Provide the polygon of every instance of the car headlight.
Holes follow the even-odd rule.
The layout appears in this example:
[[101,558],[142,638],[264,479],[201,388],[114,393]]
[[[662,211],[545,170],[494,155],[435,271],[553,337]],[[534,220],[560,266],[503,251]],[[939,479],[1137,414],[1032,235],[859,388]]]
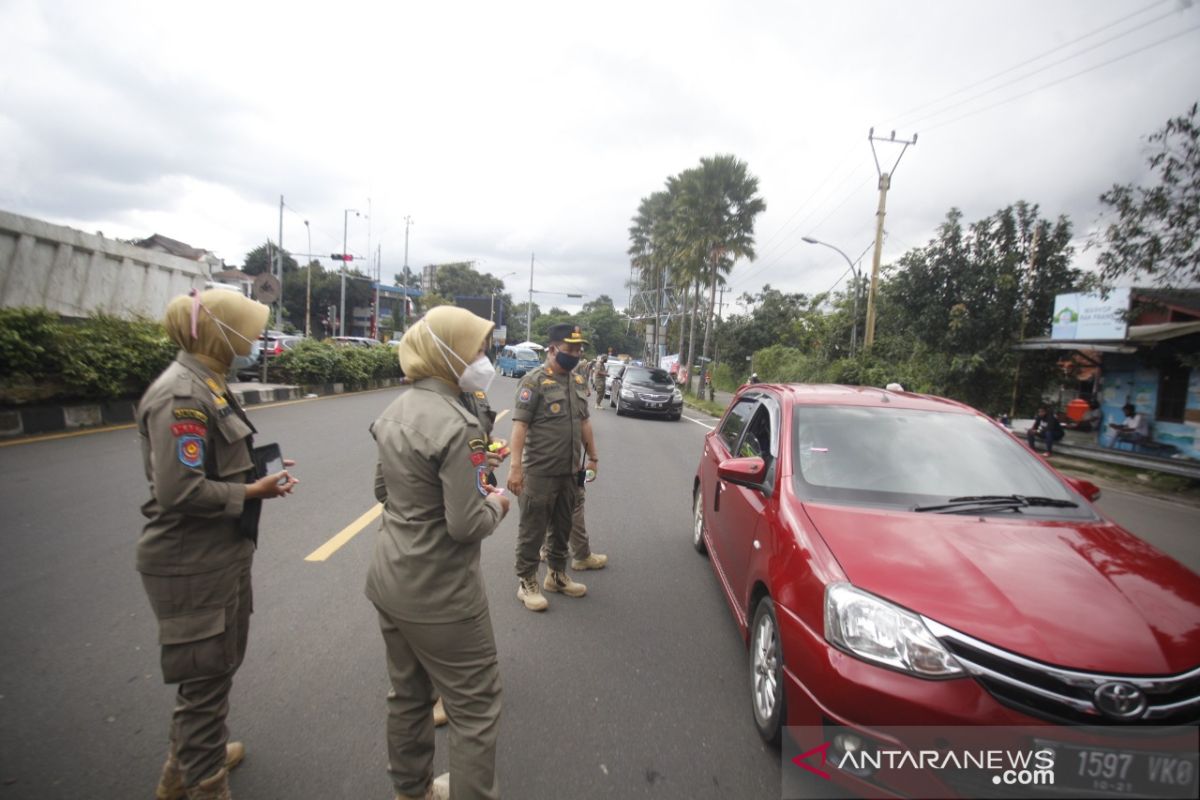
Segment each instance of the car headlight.
[[936,678],[950,677],[963,674],[964,669],[955,658],[933,635],[917,615],[844,582],[828,585],[825,595],[825,636],[829,642],[863,659],[884,665],[919,677]]
[[625,399],[634,399],[635,394],[634,390],[622,388],[620,392],[620,396]]
[[672,395],[672,402],[682,402],[682,394],[678,389],[674,389]]

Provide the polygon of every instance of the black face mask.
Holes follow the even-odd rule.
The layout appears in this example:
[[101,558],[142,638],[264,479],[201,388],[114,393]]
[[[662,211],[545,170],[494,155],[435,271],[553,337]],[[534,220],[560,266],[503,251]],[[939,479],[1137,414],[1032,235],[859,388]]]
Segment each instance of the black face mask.
[[560,350],[556,352],[555,356],[556,362],[560,368],[567,372],[569,372],[575,368],[580,361],[580,357],[576,355],[571,355]]

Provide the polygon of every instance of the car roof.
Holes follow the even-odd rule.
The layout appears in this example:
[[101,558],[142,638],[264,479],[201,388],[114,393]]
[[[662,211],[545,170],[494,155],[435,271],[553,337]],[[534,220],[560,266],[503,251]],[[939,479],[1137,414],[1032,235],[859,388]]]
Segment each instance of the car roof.
[[787,398],[795,405],[835,405],[898,408],[958,413],[979,413],[974,409],[959,402],[935,396],[908,392],[897,392],[875,387],[832,384],[762,384],[746,384],[740,389],[739,393],[747,393],[757,390],[772,390]]

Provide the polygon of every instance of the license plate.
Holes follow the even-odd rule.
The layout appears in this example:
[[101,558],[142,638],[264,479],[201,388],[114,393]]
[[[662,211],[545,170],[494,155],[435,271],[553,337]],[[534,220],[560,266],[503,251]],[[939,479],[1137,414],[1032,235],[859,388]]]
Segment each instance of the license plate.
[[1196,753],[1178,752],[1155,752],[1143,750],[1127,750],[1039,741],[1038,745],[1055,750],[1054,786],[1113,796],[1131,796],[1155,798],[1193,798],[1197,796],[1198,780],[1198,759]]
[[661,402],[647,402],[647,406],[650,408],[658,408],[662,407],[663,403]]

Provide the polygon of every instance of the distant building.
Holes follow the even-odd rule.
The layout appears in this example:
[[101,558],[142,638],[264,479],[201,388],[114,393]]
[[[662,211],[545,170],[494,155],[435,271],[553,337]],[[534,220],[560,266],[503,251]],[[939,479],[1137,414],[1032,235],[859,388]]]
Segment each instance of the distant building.
[[210,275],[216,270],[223,269],[224,265],[222,260],[209,251],[194,247],[183,242],[156,233],[147,238],[130,242],[135,246],[147,249],[206,264]]

